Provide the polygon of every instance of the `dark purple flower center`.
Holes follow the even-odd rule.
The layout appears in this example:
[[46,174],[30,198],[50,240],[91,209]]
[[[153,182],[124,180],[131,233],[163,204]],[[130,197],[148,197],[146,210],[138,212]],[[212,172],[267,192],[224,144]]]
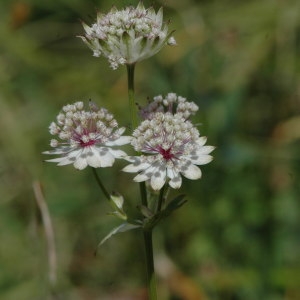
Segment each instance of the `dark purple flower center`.
[[94,145],[96,141],[94,140],[90,140],[87,142],[83,142],[85,141],[80,140],[80,146],[82,147],[86,147]]
[[173,158],[174,156],[171,152],[171,146],[170,148],[166,150],[161,147],[159,149],[159,153],[162,155],[165,160],[169,160]]

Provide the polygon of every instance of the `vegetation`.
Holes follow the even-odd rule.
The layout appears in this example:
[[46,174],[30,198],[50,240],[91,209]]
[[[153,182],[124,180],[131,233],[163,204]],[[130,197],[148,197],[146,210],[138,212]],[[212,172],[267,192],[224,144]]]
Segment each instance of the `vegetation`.
[[[295,300],[300,298],[300,184],[300,32],[300,1],[251,0],[245,1],[225,0],[213,1],[172,0],[168,1],[144,1],[145,5],[164,6],[164,12],[170,20],[178,46],[163,49],[159,54],[136,66],[136,92],[139,103],[146,103],[147,97],[174,92],[196,102],[200,109],[197,119],[201,134],[207,136],[209,145],[215,145],[214,160],[210,165],[203,167],[203,178],[198,181],[185,181],[183,187],[188,196],[188,203],[166,220],[154,233],[159,289],[162,299],[206,300]],[[128,107],[125,66],[113,72],[105,59],[93,57],[91,52],[76,36],[84,33],[79,18],[89,23],[96,17],[96,8],[106,12],[112,5],[111,1],[88,1],[78,0],[42,1],[2,0],[0,14],[0,195],[0,267],[0,299],[11,300],[53,299],[74,300],[105,299],[146,299],[142,236],[137,240],[137,232],[132,231],[111,239],[94,255],[98,243],[119,221],[106,214],[110,209],[92,178],[92,172],[88,169],[78,172],[71,166],[60,168],[50,164],[44,164],[42,152],[49,148],[50,135],[47,128],[64,104],[92,100],[117,115],[121,125],[128,125],[127,113]],[[137,214],[135,196],[139,191],[130,185],[133,176],[119,171],[125,164],[119,161],[116,168],[98,171],[112,191],[116,186],[125,197],[127,209]],[[49,277],[49,240],[37,198],[41,199],[40,184],[50,212],[56,242],[57,270],[51,269],[58,277]],[[132,1],[122,1],[122,6],[136,3]]]

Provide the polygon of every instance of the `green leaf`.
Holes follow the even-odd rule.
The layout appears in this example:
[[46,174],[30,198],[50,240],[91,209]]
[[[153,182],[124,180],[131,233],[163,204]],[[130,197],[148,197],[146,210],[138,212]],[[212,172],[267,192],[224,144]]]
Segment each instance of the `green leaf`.
[[135,229],[140,227],[142,226],[128,223],[124,223],[120,225],[119,226],[114,228],[113,230],[109,232],[109,234],[104,237],[98,245],[97,248],[98,248],[102,245],[109,239],[114,235],[118,233],[124,232]]
[[144,217],[149,218],[153,217],[154,214],[152,210],[151,210],[147,207],[143,205],[142,205],[138,207],[143,215]]
[[181,206],[187,202],[188,201],[184,199],[185,195],[182,194],[182,195],[177,196],[177,197],[170,201],[166,208],[158,213],[145,219],[143,224],[143,228],[146,230],[151,230],[163,219],[168,216],[174,211],[181,207]]
[[181,207],[181,206],[187,202],[187,200],[183,198],[186,196],[183,194],[181,194],[169,202],[169,203],[163,212],[167,215],[171,214],[174,210],[176,210]]

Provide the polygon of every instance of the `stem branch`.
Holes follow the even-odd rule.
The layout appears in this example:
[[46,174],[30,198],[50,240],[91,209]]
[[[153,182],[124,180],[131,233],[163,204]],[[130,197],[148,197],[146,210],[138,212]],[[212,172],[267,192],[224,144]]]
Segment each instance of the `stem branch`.
[[100,178],[97,173],[95,168],[92,168],[93,174],[100,188],[107,199],[108,200],[110,201],[110,195],[104,186]]

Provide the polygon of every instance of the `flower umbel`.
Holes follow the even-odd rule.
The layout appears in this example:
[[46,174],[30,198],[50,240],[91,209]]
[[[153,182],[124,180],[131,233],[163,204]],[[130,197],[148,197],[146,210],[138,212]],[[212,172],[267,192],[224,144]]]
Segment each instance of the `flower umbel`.
[[121,158],[127,155],[124,151],[110,148],[113,146],[117,146],[130,143],[131,137],[122,135],[126,128],[117,128],[118,124],[112,115],[106,109],[97,107],[94,103],[90,102],[88,111],[85,111],[83,102],[77,102],[73,104],[64,106],[62,110],[57,117],[57,122],[52,122],[49,127],[51,134],[57,136],[59,139],[52,139],[50,145],[56,149],[44,152],[46,154],[60,155],[60,157],[48,160],[46,161],[58,163],[59,166],[73,164],[76,169],[83,169],[89,165],[94,168],[103,167],[108,167],[112,166],[116,158]]
[[215,148],[211,146],[204,146],[207,137],[200,137],[199,132],[195,127],[180,114],[175,114],[158,112],[153,114],[151,119],[144,120],[137,129],[133,132],[133,139],[131,143],[136,151],[144,153],[140,156],[132,156],[125,159],[132,163],[124,167],[123,171],[128,172],[139,172],[134,180],[138,182],[150,180],[151,187],[155,190],[160,190],[167,181],[172,188],[180,188],[182,181],[181,174],[189,179],[199,179],[202,174],[200,168],[195,165],[203,165],[209,163],[212,159],[211,153]]
[[188,119],[192,115],[193,115],[197,112],[199,108],[194,102],[187,102],[185,97],[179,96],[175,93],[169,93],[164,97],[160,95],[154,97],[152,101],[148,103],[145,107],[139,107],[140,112],[140,116],[144,119],[151,119],[156,112],[169,112],[175,114],[180,114],[183,118]]
[[160,51],[165,44],[173,45],[177,44],[175,40],[168,31],[167,23],[163,23],[163,12],[161,7],[157,13],[153,8],[145,9],[142,3],[139,3],[137,7],[128,7],[122,10],[117,10],[114,6],[109,13],[105,15],[100,13],[97,14],[97,22],[89,26],[83,23],[85,35],[80,37],[93,52],[94,56],[98,57],[102,55],[108,59],[111,67],[116,70],[119,65],[128,64],[132,64],[150,57]]

